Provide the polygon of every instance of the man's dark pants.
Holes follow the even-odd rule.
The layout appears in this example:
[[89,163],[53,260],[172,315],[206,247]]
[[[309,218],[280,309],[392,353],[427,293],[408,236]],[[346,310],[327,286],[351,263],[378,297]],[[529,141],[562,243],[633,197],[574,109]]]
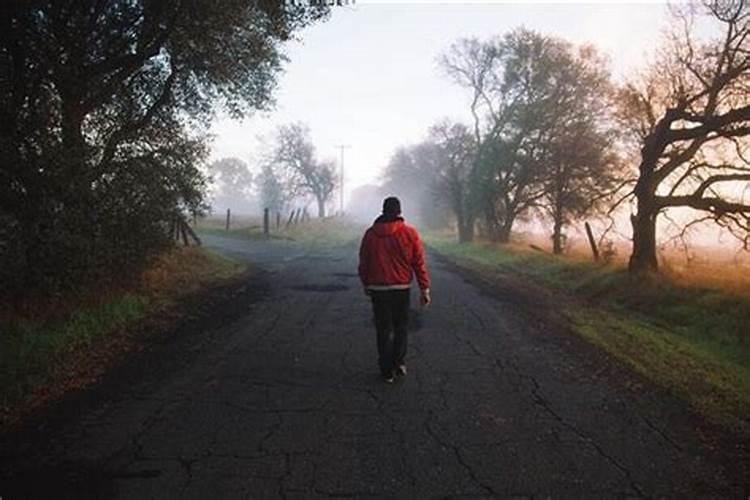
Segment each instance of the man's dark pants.
[[391,376],[395,368],[404,363],[407,347],[407,336],[409,313],[410,290],[397,290],[371,291],[370,295],[372,300],[377,334],[377,343],[379,358],[379,363],[381,374],[386,377]]

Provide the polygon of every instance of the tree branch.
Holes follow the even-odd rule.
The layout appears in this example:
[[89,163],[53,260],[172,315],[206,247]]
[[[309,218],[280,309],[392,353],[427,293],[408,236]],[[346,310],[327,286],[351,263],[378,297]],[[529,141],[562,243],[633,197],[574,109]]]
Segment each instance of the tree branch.
[[[746,135],[750,133],[750,126],[746,127],[742,127],[736,131],[722,129],[730,125],[745,122],[750,122],[750,104],[743,107],[733,109],[721,115],[706,116],[702,118],[696,117],[696,121],[702,123],[700,126],[681,129],[671,129],[666,132],[666,139],[668,143],[691,140],[697,139],[708,135],[713,132],[717,133],[724,137],[733,137],[742,135]],[[684,114],[681,112],[677,112],[678,117]]]
[[690,195],[684,196],[655,196],[656,203],[660,208],[677,207],[688,207],[713,213],[718,217],[724,216],[725,214],[736,213],[750,214],[750,205],[742,203],[732,202],[716,197],[702,197]]

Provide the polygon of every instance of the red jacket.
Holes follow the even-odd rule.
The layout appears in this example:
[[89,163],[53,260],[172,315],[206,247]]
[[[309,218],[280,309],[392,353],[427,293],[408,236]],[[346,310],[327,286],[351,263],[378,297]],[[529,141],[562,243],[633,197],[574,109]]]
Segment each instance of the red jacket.
[[382,215],[366,232],[362,240],[359,255],[359,275],[363,285],[369,289],[399,289],[408,288],[415,273],[419,287],[423,290],[429,288],[430,280],[426,265],[424,249],[418,233],[414,228],[406,224],[401,217],[394,220],[383,220]]

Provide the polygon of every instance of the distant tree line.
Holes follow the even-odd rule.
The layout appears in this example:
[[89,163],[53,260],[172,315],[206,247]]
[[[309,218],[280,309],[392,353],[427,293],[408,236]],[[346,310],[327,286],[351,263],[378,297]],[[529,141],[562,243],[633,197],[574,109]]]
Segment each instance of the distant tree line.
[[283,58],[279,45],[305,26],[328,15],[328,7],[293,2],[228,0],[127,0],[33,1],[7,0],[0,6],[0,282],[2,295],[55,292],[119,278],[142,266],[149,255],[169,244],[167,225],[175,218],[203,210],[206,179],[199,168],[207,157],[207,126],[217,105],[237,117],[269,106]]
[[[459,242],[472,241],[477,231],[492,241],[508,242],[516,222],[537,215],[551,222],[554,253],[562,253],[566,226],[590,214],[610,214],[624,201],[634,200],[635,211],[631,217],[634,244],[629,267],[634,275],[658,271],[656,232],[658,216],[670,208],[689,207],[701,214],[694,221],[713,220],[750,246],[750,156],[750,11],[747,1],[709,0],[673,8],[674,30],[656,60],[645,73],[619,86],[612,82],[605,58],[592,46],[576,46],[564,40],[521,28],[492,40],[460,39],[438,60],[445,74],[469,93],[471,123],[460,123],[444,120],[431,127],[423,143],[397,149],[386,168],[386,185],[399,185],[400,192],[411,190],[415,200],[438,200],[457,227]],[[710,21],[718,34],[716,39],[698,40],[691,27],[698,16]]]

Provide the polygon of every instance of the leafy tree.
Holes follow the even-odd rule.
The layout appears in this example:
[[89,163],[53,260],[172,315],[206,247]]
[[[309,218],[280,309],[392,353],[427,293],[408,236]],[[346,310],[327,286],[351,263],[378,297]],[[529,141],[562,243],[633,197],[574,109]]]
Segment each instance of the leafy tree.
[[202,210],[205,181],[197,166],[206,159],[206,126],[216,105],[221,105],[236,117],[269,105],[283,57],[278,46],[296,31],[326,14],[327,8],[267,0],[248,2],[243,0],[177,1],[129,0],[27,1],[9,0],[0,6],[0,219],[6,220],[14,245],[0,245],[0,281],[10,289],[54,289],[107,278],[140,265],[149,254],[168,243],[165,228],[170,220],[185,210]]
[[439,63],[447,75],[457,84],[468,89],[471,93],[470,111],[473,119],[472,130],[475,147],[471,161],[469,177],[476,188],[467,201],[466,206],[468,212],[465,216],[464,237],[458,236],[462,242],[470,242],[474,239],[475,220],[482,207],[491,205],[489,198],[489,186],[481,175],[484,165],[483,159],[487,157],[487,151],[491,146],[491,141],[487,140],[487,134],[493,127],[493,123],[500,119],[496,112],[493,100],[498,98],[499,83],[497,79],[500,65],[495,48],[491,43],[484,43],[474,37],[457,40],[439,59]]
[[245,162],[237,158],[230,157],[228,158],[222,158],[213,162],[209,166],[209,172],[211,175],[216,192],[214,198],[214,204],[219,205],[234,209],[245,208],[248,204],[248,200],[252,197],[254,185],[253,176]]
[[456,220],[459,242],[471,241],[474,235],[475,213],[472,197],[472,191],[477,188],[471,177],[472,173],[473,160],[475,156],[475,140],[469,128],[459,123],[452,123],[446,120],[435,125],[430,130],[430,141],[435,147],[436,156],[435,165],[437,170],[433,188],[438,199],[447,199],[447,203]]
[[476,188],[471,193],[474,209],[482,213],[485,230],[493,240],[508,242],[515,220],[528,216],[532,209],[544,209],[554,221],[555,250],[560,251],[562,228],[571,218],[591,206],[597,190],[610,177],[604,174],[612,164],[604,159],[610,141],[602,136],[607,117],[605,112],[608,81],[605,63],[590,46],[576,50],[566,41],[521,28],[499,38],[483,42],[476,39],[459,39],[441,59],[442,67],[455,82],[472,92],[471,109],[475,145],[473,163],[469,177]]
[[558,40],[553,69],[549,76],[555,88],[549,112],[549,127],[544,146],[543,195],[539,200],[539,206],[553,224],[553,253],[558,254],[563,251],[564,227],[573,220],[603,208],[603,202],[616,187],[622,171],[618,157],[615,153],[616,140],[610,108],[611,87],[606,63],[593,47],[584,46],[576,50],[568,44]]
[[[703,214],[698,220],[709,218],[729,229],[744,241],[746,248],[750,243],[750,204],[745,195],[750,185],[750,162],[747,149],[750,126],[750,8],[746,0],[711,0],[675,12],[675,30],[656,62],[641,79],[626,85],[620,92],[620,118],[635,140],[640,156],[634,194],[638,210],[631,218],[633,233],[633,248],[628,267],[633,274],[649,274],[658,271],[656,241],[658,216],[670,208],[688,208]],[[701,15],[721,31],[721,37],[702,41],[697,39],[691,29],[694,18]]]
[[471,112],[474,118],[474,130],[477,146],[474,164],[475,175],[483,189],[477,192],[477,203],[484,215],[485,228],[491,239],[503,242],[509,241],[513,223],[535,206],[543,194],[540,183],[541,157],[549,123],[545,114],[551,107],[554,87],[549,85],[555,43],[537,33],[523,29],[518,29],[501,38],[485,42],[474,39],[458,40],[441,60],[442,65],[452,79],[472,92]]
[[440,153],[436,144],[428,140],[412,145],[399,147],[394,152],[385,168],[384,175],[383,194],[397,196],[402,200],[402,207],[409,218],[416,220],[430,227],[439,227],[447,224],[444,208],[444,200],[435,190],[439,173]]
[[284,189],[283,185],[279,180],[271,165],[267,165],[262,168],[261,173],[256,177],[255,181],[259,191],[260,199],[261,209],[267,208],[273,212],[283,212],[289,202],[289,198]]
[[612,143],[607,135],[598,130],[590,128],[592,124],[582,123],[560,136],[550,147],[550,161],[544,181],[544,194],[538,203],[543,213],[552,221],[553,227],[552,241],[554,254],[561,254],[564,248],[564,229],[570,223],[592,213],[601,212],[604,208],[604,203],[615,190],[619,180],[620,160],[612,148]]
[[326,216],[326,204],[330,199],[337,184],[334,161],[319,161],[315,156],[315,150],[310,137],[309,127],[301,123],[293,123],[278,127],[273,156],[273,160],[280,168],[287,191],[291,198],[302,195],[312,195],[316,199],[318,206],[318,216],[322,218]]

